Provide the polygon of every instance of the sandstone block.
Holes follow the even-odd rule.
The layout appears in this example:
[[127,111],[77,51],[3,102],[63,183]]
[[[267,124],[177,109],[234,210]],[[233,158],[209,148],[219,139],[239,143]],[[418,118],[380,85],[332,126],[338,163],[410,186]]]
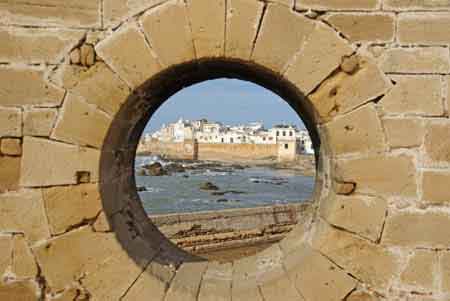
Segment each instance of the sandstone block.
[[125,102],[130,92],[129,87],[109,68],[105,64],[98,62],[95,65],[88,69],[70,66],[65,66],[64,70],[61,70],[60,81],[63,86],[75,94],[83,96],[86,102],[96,105],[102,110],[113,116],[119,110],[122,103]]
[[[416,168],[412,157],[406,155],[388,156],[375,155],[365,158],[342,160],[336,162],[335,171],[335,178],[339,181],[356,183],[356,188],[355,192],[384,195],[398,195],[404,197],[415,197],[417,193],[416,172]],[[386,171],[389,171],[389,176],[386,176]]]
[[340,65],[344,57],[350,55],[353,51],[346,41],[339,37],[336,32],[327,26],[317,25],[311,35],[305,43],[301,51],[295,57],[292,63],[288,68],[285,74],[286,78],[299,87],[302,93],[307,95],[315,88],[330,74]]
[[22,136],[22,113],[20,109],[16,108],[0,108],[0,137],[18,137]]
[[168,0],[105,0],[103,6],[104,24],[106,27],[110,27],[118,25],[121,21],[133,15],[135,15],[147,9],[167,1]]
[[374,47],[370,50],[378,57],[377,60],[382,70],[387,73],[450,73],[450,65],[448,52],[448,48],[438,47],[396,48],[391,48],[387,49],[380,47]]
[[0,174],[0,193],[17,190],[19,185],[21,165],[21,158],[19,157],[0,156],[0,170],[2,171]]
[[128,289],[143,271],[143,267],[132,260],[128,254],[122,253],[123,254],[117,255],[102,263],[94,270],[81,280],[82,284],[95,300],[120,300],[122,296],[126,293]]
[[[448,231],[450,224],[450,218],[446,213],[432,212],[404,212],[389,217],[386,222],[382,239],[382,243],[398,246],[422,247],[429,248],[448,248]],[[441,229],[438,231],[435,229]]]
[[81,145],[93,146],[100,149],[111,122],[110,117],[104,113],[98,110],[93,106],[86,103],[83,98],[70,94],[66,98],[62,111],[53,131],[51,137],[61,141],[64,141]]
[[348,271],[357,278],[377,289],[384,290],[388,287],[398,272],[398,260],[394,254],[383,248],[379,245],[371,243],[366,240],[357,237],[347,232],[336,229],[331,227],[324,222],[321,222],[313,241],[313,247],[329,258],[334,262]]
[[[77,172],[90,172],[90,181],[94,182],[98,181],[99,157],[99,151],[93,149],[80,147],[52,141],[44,139],[31,137],[25,137],[23,143],[23,152],[21,168],[21,176],[20,181],[22,186],[29,187],[77,184]],[[47,163],[52,161],[52,165]]]
[[118,73],[121,78],[125,80],[130,87],[138,87],[160,70],[161,67],[159,63],[145,40],[144,36],[139,30],[136,25],[132,24],[117,31],[111,36],[96,45],[96,52],[114,71]]
[[427,291],[433,291],[434,282],[435,266],[437,263],[437,255],[435,251],[423,250],[416,250],[414,254],[410,259],[406,268],[401,275],[401,281],[406,284],[413,286],[418,286]]
[[232,264],[229,263],[225,264],[220,264],[216,262],[209,262],[207,269],[204,274],[201,284],[200,291],[198,299],[200,301],[227,301],[231,300],[232,269]]
[[319,253],[305,244],[298,252],[293,252],[285,255],[284,264],[286,270],[289,277],[304,298],[307,300],[315,301],[343,299],[349,292],[353,290],[356,285],[356,281],[348,275],[337,266]]
[[175,276],[167,293],[165,300],[170,301],[184,300],[188,301],[193,300],[193,301],[197,300],[198,293],[200,288],[200,283],[207,266],[207,262],[192,262],[194,263],[184,262],[175,275]]
[[[2,67],[0,70],[0,96],[3,106],[39,105],[40,106],[59,106],[63,99],[65,91],[49,83],[45,80],[43,71],[38,69],[15,69],[8,67]],[[28,87],[25,90],[24,87]]]
[[388,114],[406,114],[426,116],[441,116],[444,114],[444,110],[442,102],[441,87],[441,82],[439,76],[392,76],[392,78],[396,83],[392,90],[380,101],[383,110]]
[[225,1],[223,0],[212,1],[206,0],[188,0],[187,4],[193,39],[197,58],[202,58],[223,56],[224,51],[225,15]]
[[83,36],[83,32],[79,31],[74,31],[50,29],[24,28],[17,27],[13,28],[4,28],[0,29],[0,36],[3,46],[0,50],[0,61],[5,62],[40,63],[47,63],[54,64],[59,63],[70,50],[79,43]]
[[385,0],[383,3],[383,9],[388,10],[402,11],[406,11],[410,10],[412,11],[435,10],[442,10],[450,8],[450,0],[441,0],[437,1],[431,0]]
[[163,301],[168,287],[174,275],[174,271],[169,268],[165,265],[163,265],[154,261],[155,262],[150,263],[146,269],[136,281],[123,298],[122,300],[127,301],[144,301],[148,300],[148,296],[152,296],[155,300]]
[[43,189],[43,198],[49,222],[50,229],[53,235],[60,234],[66,231],[71,227],[93,219],[98,215],[101,210],[102,206],[97,184],[82,184],[82,185],[47,188]]
[[329,10],[374,10],[378,8],[379,4],[377,0],[362,0],[358,1],[346,0],[297,0],[294,7],[298,10],[303,10],[310,9],[322,11]]
[[58,111],[56,109],[48,108],[33,108],[31,109],[25,109],[23,116],[23,135],[28,136],[39,136],[46,137],[50,136],[51,131],[55,123]]
[[60,290],[69,284],[95,271],[101,267],[102,263],[106,263],[114,258],[122,256],[127,256],[122,247],[113,233],[100,233],[92,232],[89,226],[85,226],[49,240],[34,247],[33,251],[46,279],[50,289],[54,291]]
[[330,122],[324,125],[325,134],[331,148],[331,152],[336,156],[354,153],[364,153],[381,151],[386,149],[381,123],[376,110],[373,104],[369,104],[349,113],[337,118]]
[[446,204],[450,203],[450,191],[448,188],[448,184],[450,180],[450,174],[447,170],[437,171],[429,171],[425,170],[423,173],[422,182],[422,192],[423,190],[422,201],[427,203],[438,204]]
[[2,276],[6,271],[6,269],[10,267],[12,263],[12,250],[13,248],[12,235],[0,235],[0,276]]
[[439,13],[410,13],[400,14],[398,20],[398,39],[401,44],[436,45],[446,45],[450,44],[450,34],[448,30],[446,30],[450,25],[450,13],[446,12]]
[[93,228],[95,232],[111,232],[112,230],[111,226],[105,213],[102,211],[98,216],[94,224],[93,223]]
[[56,26],[84,28],[100,27],[101,23],[100,16],[100,2],[88,0],[71,0],[62,2],[53,0],[33,0],[25,2],[21,1],[7,2],[0,3],[0,22],[4,24],[13,24],[37,26]]
[[14,235],[13,242],[13,261],[11,271],[19,278],[30,278],[34,279],[37,276],[38,270],[37,266],[30,248],[27,243],[26,238],[22,235]]
[[70,55],[70,63],[73,64],[77,65],[81,64],[81,52],[79,48],[76,48],[71,51],[69,57]]
[[332,185],[333,189],[334,192],[339,195],[349,195],[353,193],[355,191],[356,185],[355,183],[347,182],[341,182],[333,181]]
[[325,20],[345,36],[353,43],[359,42],[369,42],[373,43],[376,42],[385,43],[393,41],[395,28],[394,15],[388,14],[382,14],[378,13],[370,14],[342,13],[338,14],[332,14],[325,17]]
[[2,232],[24,233],[26,239],[31,243],[48,238],[50,235],[46,219],[42,197],[40,190],[23,190],[18,192],[3,194],[0,195],[0,201],[2,205],[2,209],[0,212],[0,228]]
[[149,11],[141,20],[144,32],[162,64],[166,66],[169,66],[193,60],[195,56],[194,46],[193,42],[185,5],[182,1],[177,0],[168,2]]
[[278,300],[281,298],[284,300],[296,300],[303,301],[305,300],[301,294],[297,290],[292,281],[291,281],[281,265],[275,267],[269,271],[264,274],[264,278],[259,286],[264,300]]
[[256,256],[249,256],[251,257],[246,257],[240,260],[239,263],[233,266],[232,284],[231,299],[237,301],[264,301],[263,297],[261,296],[260,289],[258,285],[258,278],[261,274],[262,271],[258,271],[258,262]]
[[385,219],[387,211],[387,204],[386,200],[380,198],[364,197],[350,197],[334,196],[324,201],[320,211],[321,216],[330,224],[357,234],[375,242],[379,239]]
[[404,148],[419,147],[422,143],[424,135],[424,128],[423,123],[420,119],[416,118],[384,118],[382,122],[385,130],[388,143],[391,148]]
[[254,39],[256,38],[257,26],[261,18],[264,5],[261,2],[249,0],[229,0],[227,3],[226,28],[225,55],[227,57],[245,59],[249,59],[252,51]]
[[14,282],[6,284],[4,283],[0,283],[0,300],[9,300],[13,301],[17,300],[24,301],[37,301],[41,299],[37,294],[38,288],[34,283],[26,281],[22,282]]
[[[288,8],[284,6],[274,4],[270,4],[267,8],[255,46],[252,56],[252,60],[276,72],[283,73],[288,63],[292,60],[294,56],[300,49],[302,45],[313,31],[316,23],[292,11]],[[297,30],[286,30],[286,28],[294,28]]]
[[448,293],[450,292],[450,253],[446,252],[442,254],[440,261],[440,262],[442,274],[442,281],[441,279],[442,285],[441,283],[442,288],[441,288],[443,292]]
[[380,298],[379,298],[372,294],[362,291],[356,291],[347,297],[346,301],[380,301]]
[[16,156],[20,156],[22,152],[21,141],[21,139],[15,138],[2,138],[0,141],[0,153],[4,155]]
[[386,93],[392,86],[376,65],[364,58],[360,58],[360,69],[352,75],[344,72],[339,72],[334,75],[323,82],[316,91],[309,96],[310,99],[316,110],[321,122],[327,122],[339,114],[343,114]]
[[94,47],[91,45],[85,44],[81,46],[80,51],[80,63],[84,66],[89,67],[95,64],[95,58],[96,57]]
[[426,129],[425,142],[425,158],[424,162],[425,166],[430,167],[436,167],[449,166],[450,162],[450,140],[448,139],[448,135],[450,128],[450,123],[445,121],[441,122],[430,122],[425,124]]

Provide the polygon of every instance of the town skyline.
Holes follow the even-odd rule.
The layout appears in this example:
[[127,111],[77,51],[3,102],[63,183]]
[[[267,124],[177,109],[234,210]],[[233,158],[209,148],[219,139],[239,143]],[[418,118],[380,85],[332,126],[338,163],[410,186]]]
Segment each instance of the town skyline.
[[266,126],[270,127],[276,124],[285,123],[296,125],[300,129],[304,129],[304,125],[302,121],[295,111],[281,98],[269,90],[253,83],[234,79],[217,79],[203,82],[186,88],[173,95],[155,112],[145,128],[144,133],[150,133],[155,131],[163,125],[177,120],[181,117],[190,120],[199,120],[203,118],[210,120],[214,120],[231,125],[237,125],[257,121],[263,122]]

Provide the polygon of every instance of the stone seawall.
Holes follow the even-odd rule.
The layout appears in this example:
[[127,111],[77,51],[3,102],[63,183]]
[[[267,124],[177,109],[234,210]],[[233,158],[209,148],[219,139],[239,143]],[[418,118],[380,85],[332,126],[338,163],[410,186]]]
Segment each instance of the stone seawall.
[[221,250],[238,248],[243,246],[248,247],[254,245],[266,244],[279,241],[301,220],[311,213],[312,205],[309,201],[299,204],[277,205],[253,208],[231,209],[190,213],[155,215],[149,216],[154,224],[173,242],[186,250],[200,255]]

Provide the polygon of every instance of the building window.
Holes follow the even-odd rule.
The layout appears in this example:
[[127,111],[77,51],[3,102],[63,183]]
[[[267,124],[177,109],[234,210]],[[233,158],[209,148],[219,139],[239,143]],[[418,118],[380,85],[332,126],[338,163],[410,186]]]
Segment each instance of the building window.
[[234,139],[232,138],[230,138],[230,143],[234,143]]
[[286,131],[283,131],[283,136],[286,136]]
[[221,138],[221,142],[224,143],[224,138]]
[[288,144],[284,144],[284,148],[287,149],[288,149],[289,145]]
[[266,141],[266,137],[263,137],[263,141]]
[[293,132],[291,131],[289,131],[289,136],[293,136]]
[[276,136],[279,136],[279,131],[276,131]]

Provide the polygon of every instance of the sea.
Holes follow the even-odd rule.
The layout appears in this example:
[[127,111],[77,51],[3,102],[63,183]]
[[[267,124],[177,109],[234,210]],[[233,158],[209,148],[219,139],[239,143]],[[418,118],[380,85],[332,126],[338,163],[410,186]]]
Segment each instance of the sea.
[[[277,169],[269,167],[256,167],[248,166],[244,168],[215,168],[189,169],[185,171],[162,176],[140,176],[138,172],[144,165],[159,162],[164,166],[173,162],[154,156],[137,156],[135,163],[135,170],[136,184],[140,191],[139,193],[143,206],[148,214],[162,214],[207,211],[237,208],[246,208],[279,204],[298,203],[310,200],[314,187],[314,177],[305,176],[294,170],[286,169]],[[204,182],[210,182],[220,189],[217,191],[204,191],[199,188]],[[186,166],[194,163],[182,163]],[[222,196],[220,192],[227,192]]]

